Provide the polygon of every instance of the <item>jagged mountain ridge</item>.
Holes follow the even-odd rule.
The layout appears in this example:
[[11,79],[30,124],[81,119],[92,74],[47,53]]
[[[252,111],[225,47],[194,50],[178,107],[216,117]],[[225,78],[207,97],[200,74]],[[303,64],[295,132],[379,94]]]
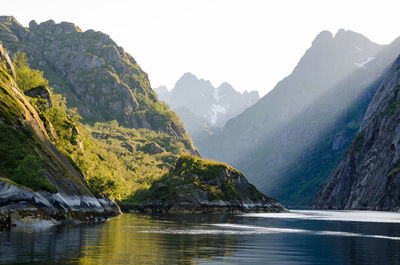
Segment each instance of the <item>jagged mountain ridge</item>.
[[[145,128],[166,133],[175,136],[178,142],[184,138],[189,140],[183,143],[191,142],[189,136],[185,136],[185,131],[176,114],[169,110],[167,106],[158,100],[155,92],[151,89],[147,74],[141,69],[133,57],[127,53],[120,47],[106,34],[90,30],[83,32],[76,25],[66,22],[57,24],[51,20],[38,24],[34,21],[30,21],[29,28],[25,28],[12,17],[1,16],[0,21],[0,39],[12,55],[18,51],[26,53],[31,66],[44,72],[54,90],[67,98],[67,104],[70,109],[76,107],[85,121],[89,123],[117,120],[121,125],[132,128]],[[190,143],[187,148],[191,153],[197,154]]]
[[399,40],[389,45],[377,45],[358,33],[341,30],[334,36],[328,32],[322,32],[318,35],[291,74],[276,85],[276,87],[256,104],[228,122],[221,131],[196,144],[204,157],[215,159],[231,164],[242,172],[264,192],[289,205],[310,205],[319,185],[337,164],[357,131],[365,111],[386,70],[400,51]]
[[169,92],[165,86],[162,86],[155,89],[159,97],[171,106],[172,109],[186,108],[196,115],[200,116],[208,122],[211,126],[222,127],[230,119],[236,116],[248,107],[256,103],[259,98],[258,92],[254,91],[241,93],[237,91],[229,84],[225,82],[217,87],[213,86],[210,81],[198,78],[193,74],[188,72],[183,75],[176,83],[173,89]]
[[345,209],[393,210],[399,210],[400,190],[400,149],[399,145],[400,115],[400,94],[400,60],[399,56],[392,66],[368,107],[358,132],[340,163],[326,180],[318,193],[314,202],[314,208]]

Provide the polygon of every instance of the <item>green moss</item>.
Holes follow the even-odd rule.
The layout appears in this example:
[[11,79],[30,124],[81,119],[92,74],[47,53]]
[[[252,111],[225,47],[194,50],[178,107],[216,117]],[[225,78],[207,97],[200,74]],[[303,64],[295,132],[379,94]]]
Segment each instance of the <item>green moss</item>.
[[[147,190],[143,189],[129,198],[128,203],[137,204],[147,201],[156,200],[160,198],[173,198],[179,192],[184,190],[195,193],[197,188],[207,192],[208,196],[208,200],[213,201],[217,200],[232,201],[241,200],[241,196],[236,188],[235,183],[237,177],[243,177],[241,173],[229,166],[220,162],[205,159],[185,154],[180,156],[175,168],[158,180],[154,182],[150,189]],[[261,199],[264,195],[259,192],[254,186],[250,184],[249,191],[251,198],[256,200]],[[221,183],[217,179],[225,170],[226,176]]]
[[46,179],[45,175],[46,171],[44,169],[46,161],[36,151],[36,146],[35,141],[27,131],[19,131],[8,125],[4,124],[0,124],[0,157],[2,158],[0,161],[0,175],[1,175],[20,185],[27,187],[35,191],[45,190],[53,193],[57,192],[56,188]]
[[352,141],[351,146],[352,150],[356,153],[358,153],[360,152],[363,145],[365,141],[365,133],[363,130],[356,135]]
[[394,176],[400,172],[400,160],[398,160],[398,161],[394,163],[394,166],[392,170],[388,173],[386,177],[389,178],[393,177]]
[[172,174],[179,176],[185,174],[195,174],[201,176],[205,181],[212,179],[222,171],[227,169],[237,174],[241,175],[241,173],[235,169],[223,163],[212,160],[204,159],[190,155],[185,154],[180,157],[176,167]]
[[24,116],[24,111],[18,103],[17,99],[16,99],[11,87],[12,81],[11,77],[8,74],[4,69],[0,68],[0,119],[7,123],[16,124],[20,124],[19,117]]

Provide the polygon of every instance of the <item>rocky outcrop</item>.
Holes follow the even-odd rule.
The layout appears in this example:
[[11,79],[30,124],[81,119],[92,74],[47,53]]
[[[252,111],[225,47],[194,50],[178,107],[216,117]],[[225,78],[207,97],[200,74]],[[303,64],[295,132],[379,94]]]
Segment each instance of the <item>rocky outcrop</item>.
[[324,183],[314,202],[314,208],[341,209],[395,210],[400,210],[400,93],[400,58],[398,58],[386,74],[385,78],[368,107],[359,130],[337,168],[333,171]]
[[1,63],[5,66],[2,66],[6,69],[10,70],[11,75],[15,80],[16,78],[16,74],[12,63],[9,57],[7,52],[3,49],[2,44],[1,42],[0,45],[0,51]]
[[[106,34],[90,30],[84,32],[74,24],[65,22],[57,24],[52,20],[38,24],[33,21],[29,24],[29,28],[25,28],[12,17],[1,16],[0,21],[0,40],[12,54],[18,51],[26,53],[30,66],[43,72],[56,93],[62,94],[67,100],[68,108],[76,108],[85,121],[89,123],[117,120],[121,125],[132,128],[145,128],[166,133],[175,137],[178,142],[185,136],[185,131],[179,120],[170,118],[176,116],[171,114],[167,106],[160,102],[152,89],[147,75],[139,66],[133,57],[120,47]],[[188,150],[193,154],[197,154],[192,145]]]
[[[1,152],[0,181],[0,220],[11,218],[11,223],[35,222],[49,219],[53,224],[65,220],[74,221],[98,221],[120,214],[119,207],[113,202],[107,199],[96,198],[89,189],[79,168],[53,145],[45,126],[38,113],[18,87],[14,80],[6,71],[5,67],[0,67],[0,147]],[[29,171],[31,161],[38,164],[38,169]],[[28,168],[21,172],[21,164],[25,161]],[[0,63],[6,61],[7,57],[1,56]],[[35,187],[36,191],[26,187],[28,186]],[[22,182],[17,185],[13,180]],[[0,54],[6,53],[2,48]],[[15,174],[18,169],[20,173]]]
[[175,167],[170,173],[154,183],[147,193],[138,195],[141,196],[136,206],[127,206],[121,205],[122,209],[127,211],[132,210],[144,212],[206,213],[213,212],[280,212],[287,211],[278,201],[264,195],[260,192],[251,184],[247,180],[241,173],[227,165],[214,161],[206,160],[196,157],[186,155],[182,155],[177,162]]
[[119,208],[111,200],[104,198],[96,198],[90,194],[73,195],[59,192],[54,194],[45,191],[37,192],[28,189],[14,184],[4,179],[0,179],[0,226],[5,226],[26,224],[39,223],[45,223],[49,225],[65,222],[98,222],[105,221],[108,217],[120,214]]
[[32,97],[44,99],[46,102],[46,108],[51,108],[52,106],[52,100],[50,94],[50,92],[48,88],[43,86],[40,86],[33,88],[28,91],[25,92],[25,95]]

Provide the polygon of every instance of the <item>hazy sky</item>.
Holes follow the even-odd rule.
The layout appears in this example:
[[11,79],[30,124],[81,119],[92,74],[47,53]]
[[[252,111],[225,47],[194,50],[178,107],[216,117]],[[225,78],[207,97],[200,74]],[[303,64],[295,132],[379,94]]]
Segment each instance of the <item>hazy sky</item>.
[[323,30],[328,30],[334,33],[340,28],[349,29],[363,34],[377,43],[388,43],[400,35],[399,20],[400,1],[337,0],[331,1],[323,0],[278,0],[274,1],[260,0],[153,0],[127,1],[120,0],[94,1],[82,0],[54,1],[11,0],[2,2],[0,15],[12,15],[26,27],[31,19],[41,22],[52,19],[57,22],[66,21],[73,22],[83,30],[92,29],[105,32],[136,59],[140,65],[149,75],[153,88],[162,85],[172,88],[179,77],[185,72],[191,72],[199,77],[210,80],[215,86],[225,81],[231,83],[238,91],[257,90],[263,95],[273,88],[277,82],[290,73],[316,35]]

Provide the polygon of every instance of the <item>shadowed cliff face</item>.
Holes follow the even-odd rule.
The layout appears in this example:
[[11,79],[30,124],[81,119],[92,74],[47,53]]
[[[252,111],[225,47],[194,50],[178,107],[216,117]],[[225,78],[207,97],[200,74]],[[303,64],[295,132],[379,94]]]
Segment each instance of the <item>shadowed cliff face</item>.
[[310,206],[319,186],[336,166],[359,128],[366,109],[382,79],[382,75],[394,60],[400,51],[399,39],[386,46],[377,45],[358,33],[340,30],[335,36],[328,32],[322,32],[318,35],[290,75],[277,84],[273,90],[237,117],[229,121],[222,130],[199,142],[197,146],[204,157],[214,159],[228,163],[239,169],[262,191],[276,198],[286,205]]
[[[34,68],[43,71],[51,86],[59,93],[66,97],[69,108],[77,107],[86,122],[90,123],[117,120],[121,125],[132,128],[145,128],[166,133],[175,137],[179,140],[185,137],[185,131],[176,114],[169,110],[168,106],[158,100],[156,94],[150,87],[150,83],[147,75],[139,66],[133,57],[127,53],[120,47],[106,34],[90,30],[83,32],[74,24],[65,22],[57,24],[51,20],[38,25],[34,20],[29,24],[29,28],[22,27],[13,17],[4,17],[0,18],[0,39],[5,47],[13,54],[18,51],[26,53],[30,64]],[[193,146],[188,146],[191,152],[195,153]]]
[[314,204],[314,208],[355,209],[392,210],[399,210],[400,200],[400,121],[400,58],[398,58],[387,73],[384,80],[376,93],[367,110],[360,128],[339,165],[327,179],[316,197]]

